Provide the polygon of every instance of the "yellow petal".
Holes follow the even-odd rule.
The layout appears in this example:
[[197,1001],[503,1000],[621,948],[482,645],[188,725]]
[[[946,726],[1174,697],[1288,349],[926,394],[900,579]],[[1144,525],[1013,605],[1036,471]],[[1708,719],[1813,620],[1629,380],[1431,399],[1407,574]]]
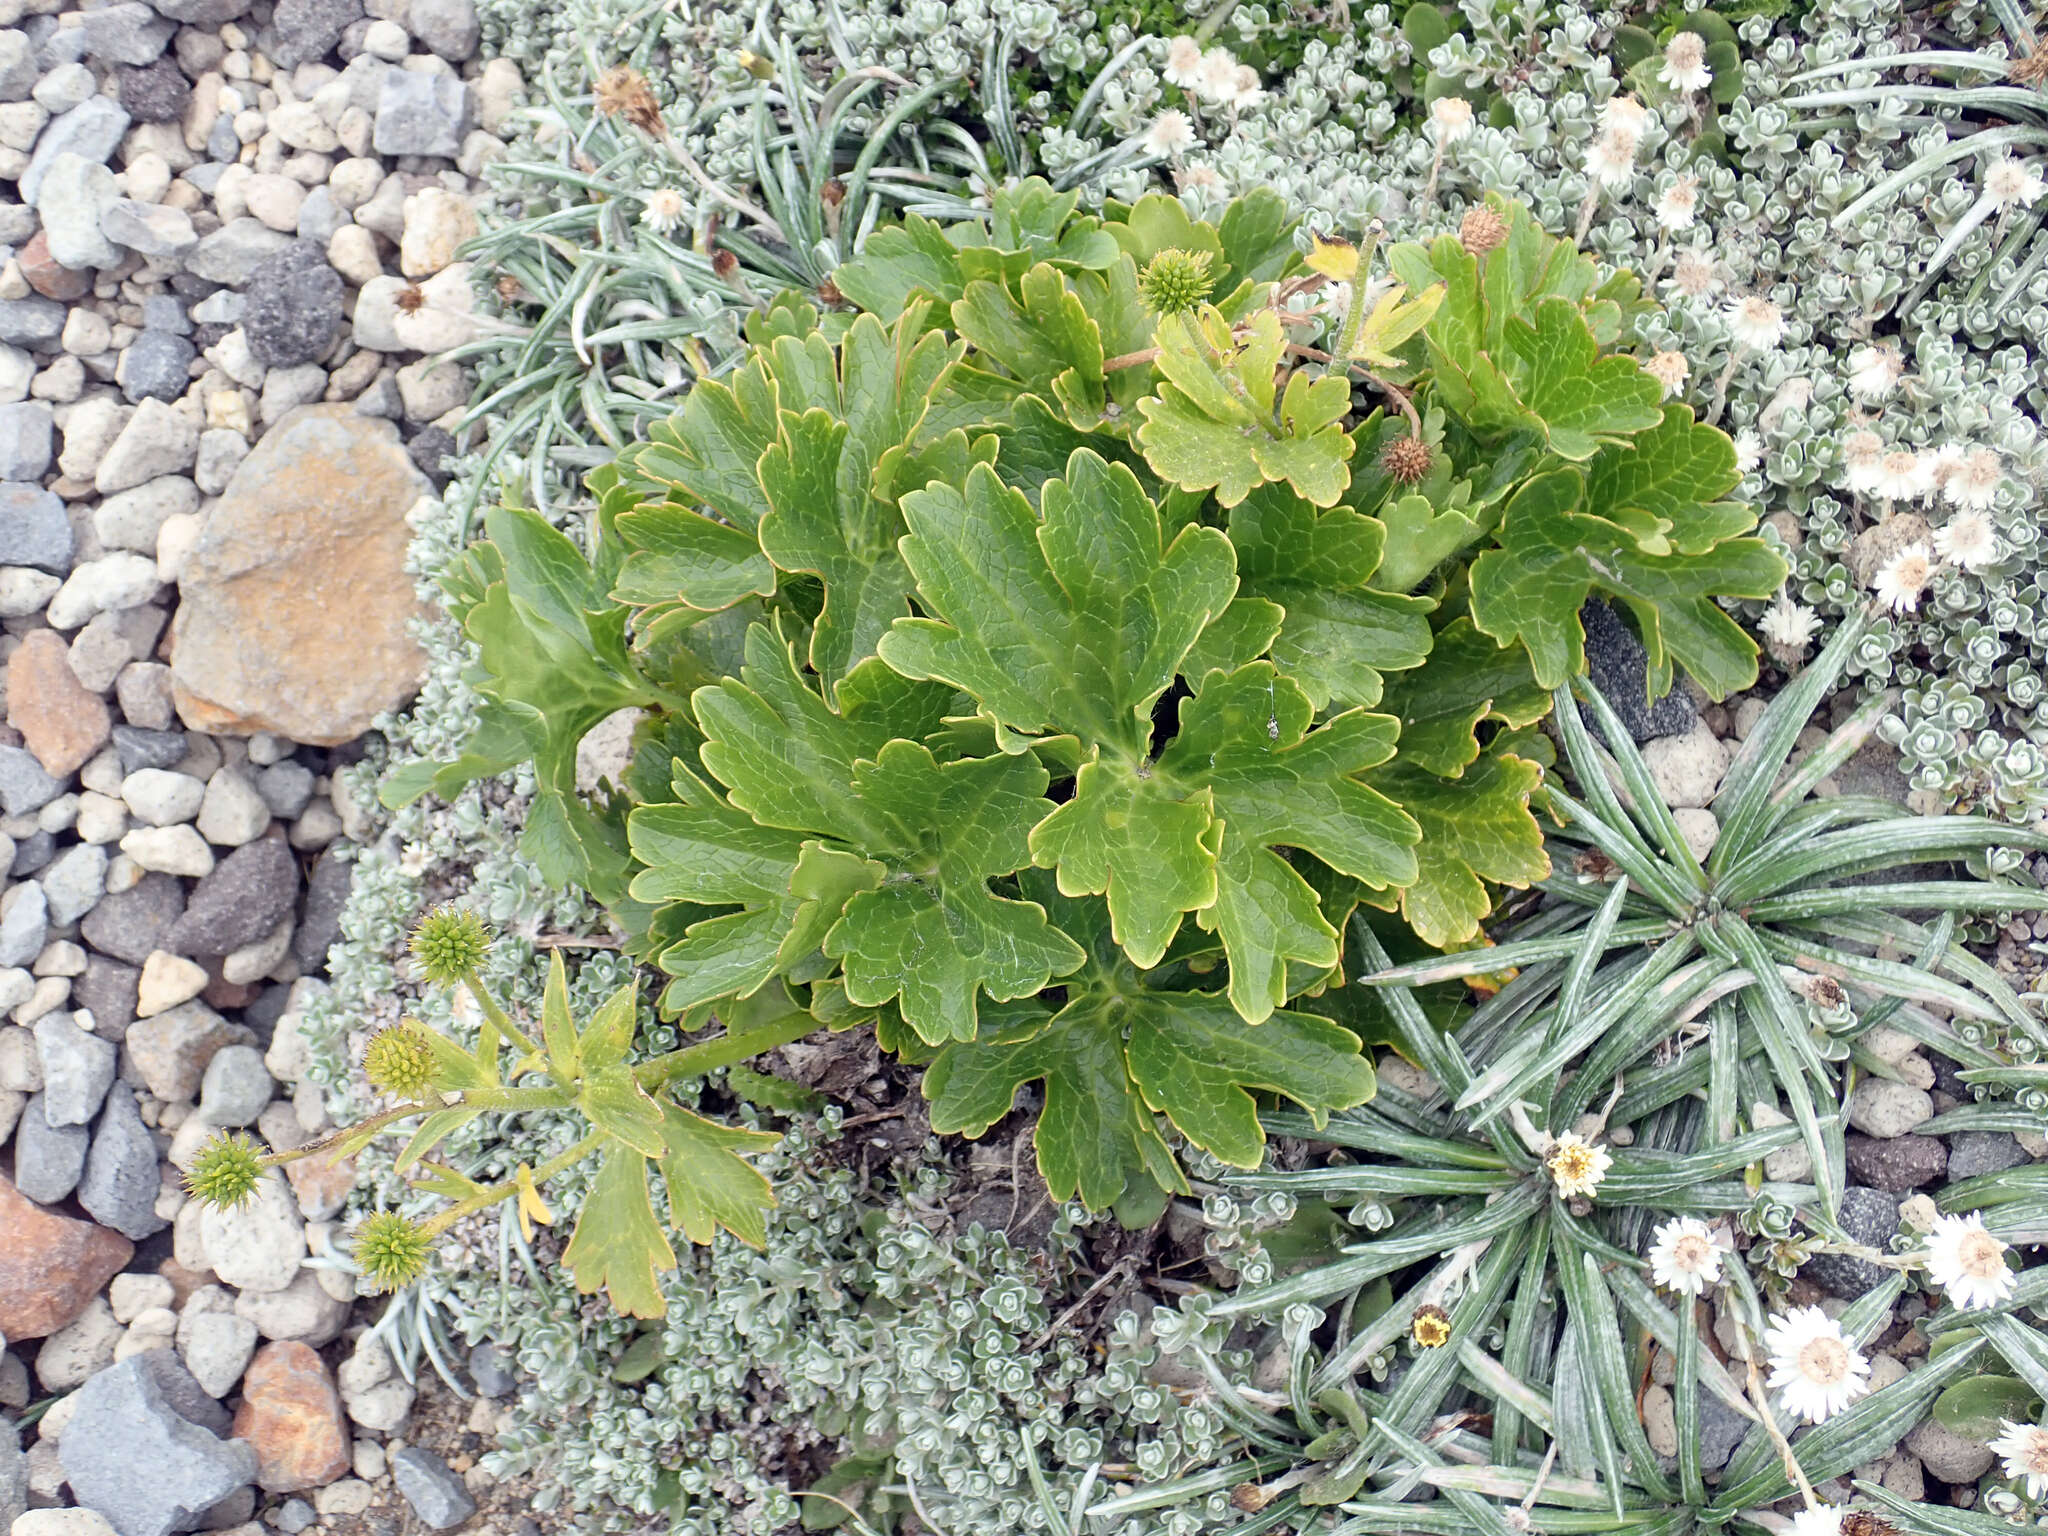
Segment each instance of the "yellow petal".
[[1311,270],[1338,281],[1351,282],[1357,274],[1359,255],[1357,247],[1347,242],[1326,240],[1316,235],[1306,263]]

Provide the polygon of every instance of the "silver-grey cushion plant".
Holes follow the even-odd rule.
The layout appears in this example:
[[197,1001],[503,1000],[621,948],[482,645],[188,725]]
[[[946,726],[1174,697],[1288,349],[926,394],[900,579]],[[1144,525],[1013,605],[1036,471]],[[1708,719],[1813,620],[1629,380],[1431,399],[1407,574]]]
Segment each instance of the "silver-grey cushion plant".
[[[1497,946],[1395,967],[1364,917],[1354,921],[1355,964],[1370,969],[1342,1005],[1419,1070],[1406,1081],[1389,1072],[1374,1103],[1315,1125],[1304,1115],[1268,1114],[1268,1130],[1338,1149],[1308,1166],[1218,1175],[1210,1223],[1285,1226],[1264,1240],[1304,1264],[1275,1279],[1275,1253],[1255,1250],[1239,1290],[1154,1314],[1161,1343],[1193,1357],[1254,1458],[1234,1469],[1251,1533],[1336,1505],[1338,1532],[1681,1531],[1733,1523],[1885,1455],[1947,1389],[2003,1355],[2010,1371],[2048,1383],[2048,1351],[2015,1313],[2048,1295],[2037,1273],[2000,1304],[1966,1316],[1927,1297],[1930,1330],[1961,1333],[1927,1363],[1808,1429],[1763,1387],[1764,1335],[1800,1266],[1819,1254],[1859,1257],[1885,1272],[1838,1319],[1848,1343],[1868,1348],[1927,1261],[1910,1239],[1887,1253],[1862,1245],[1839,1223],[1847,1100],[1861,1075],[1895,1071],[1863,1038],[1881,1022],[1953,1062],[1979,1101],[1948,1113],[1954,1129],[2037,1126],[2042,1022],[1961,940],[1959,921],[2048,906],[2048,893],[1923,867],[1957,861],[1996,868],[2048,840],[1976,816],[1913,817],[1891,802],[1814,792],[1867,739],[1886,703],[1875,697],[1795,764],[1793,745],[1858,644],[1854,621],[1769,706],[1747,738],[1713,807],[1723,830],[1705,861],[1695,858],[1612,707],[1583,682],[1557,694],[1554,718],[1577,792],[1553,784],[1556,876]],[[1732,1246],[1702,1302],[1657,1287],[1646,1257],[1657,1225],[1684,1216],[1717,1223]],[[1261,1395],[1227,1373],[1220,1356],[1234,1324],[1276,1320],[1286,1389]],[[1670,1365],[1677,1454],[1660,1459],[1646,1438],[1641,1362],[1656,1352]],[[2019,1244],[2040,1239],[2043,1226],[2031,1187],[2006,1203],[1980,1202],[1989,1231]],[[1898,1529],[1965,1536],[1973,1527],[1869,1489]],[[1447,1030],[1435,983],[1512,977]],[[1118,1495],[1090,1513],[1123,1516],[1205,1491],[1188,1479]],[[1601,1154],[1590,1182],[1567,1179],[1557,1149],[1576,1144]],[[1776,1181],[1764,1161],[1804,1144],[1807,1171]],[[1702,1457],[1702,1419],[1715,1420],[1722,1454]]]

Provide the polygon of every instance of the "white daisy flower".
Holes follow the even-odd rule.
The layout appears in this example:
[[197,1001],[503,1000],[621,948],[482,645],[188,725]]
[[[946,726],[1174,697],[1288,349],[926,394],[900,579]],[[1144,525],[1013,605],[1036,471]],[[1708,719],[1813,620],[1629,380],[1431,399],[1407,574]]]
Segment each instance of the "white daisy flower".
[[1226,102],[1233,111],[1241,111],[1255,105],[1264,98],[1266,93],[1257,70],[1251,66],[1239,64],[1233,72],[1232,89]]
[[1631,184],[1635,171],[1635,159],[1639,142],[1636,134],[1626,130],[1610,128],[1595,141],[1587,156],[1587,169],[1609,190],[1623,189]]
[[1196,136],[1190,119],[1184,112],[1170,108],[1162,111],[1157,115],[1143,137],[1144,149],[1153,154],[1163,156],[1176,156],[1195,144]]
[[1431,105],[1430,112],[1433,127],[1438,141],[1445,144],[1458,142],[1470,136],[1474,126],[1474,115],[1470,100],[1457,96],[1438,97]]
[[1877,495],[1890,500],[1916,500],[1924,496],[1932,489],[1934,477],[1933,461],[1911,450],[1896,447],[1879,458],[1874,474],[1874,488]]
[[2033,164],[2016,160],[2009,156],[2002,156],[1985,169],[1983,187],[1984,193],[2001,212],[2016,206],[2031,208],[2048,190],[2048,183]]
[[1214,104],[1221,105],[1228,103],[1237,91],[1237,61],[1227,49],[1216,45],[1202,54],[1194,90],[1197,94]]
[[1654,210],[1656,221],[1663,230],[1676,233],[1692,228],[1695,222],[1699,196],[1699,180],[1692,175],[1682,175],[1658,195]]
[[1848,387],[1853,397],[1863,404],[1874,404],[1888,396],[1904,374],[1904,361],[1897,347],[1886,344],[1860,345],[1852,350],[1849,359]]
[[1213,167],[1202,164],[1191,164],[1177,171],[1176,178],[1179,188],[1185,192],[1218,192],[1223,186],[1223,178]]
[[1601,105],[1599,116],[1601,129],[1609,133],[1625,133],[1632,139],[1639,138],[1650,120],[1649,110],[1632,96],[1616,94]]
[[1951,1304],[1961,1311],[1989,1309],[2006,1299],[2014,1291],[2018,1278],[2005,1259],[2007,1244],[1985,1230],[1980,1213],[1966,1216],[1946,1215],[1937,1217],[1926,1239],[1926,1268],[1929,1279],[1943,1287]]
[[1994,504],[1997,491],[2003,479],[2004,467],[1999,455],[1992,449],[1979,447],[1970,451],[1947,476],[1942,487],[1945,499],[1954,505],[1975,510],[1987,510]]
[[1972,510],[1962,513],[1934,533],[1934,548],[1942,559],[1964,570],[1974,572],[1994,564],[2002,557],[2002,546],[1990,520],[1984,513]]
[[1672,275],[1664,285],[1673,292],[1689,298],[1709,297],[1720,289],[1721,283],[1716,261],[1709,250],[1692,249],[1681,251],[1675,260]]
[[1790,1310],[1767,1325],[1765,1339],[1771,1371],[1766,1384],[1779,1391],[1782,1406],[1811,1423],[1819,1423],[1839,1412],[1868,1390],[1870,1362],[1846,1340],[1838,1323],[1815,1305]]
[[1730,302],[1724,311],[1731,331],[1738,344],[1756,351],[1767,351],[1777,347],[1783,337],[1784,327],[1782,314],[1777,305],[1759,295],[1751,294]]
[[1720,1279],[1722,1265],[1722,1251],[1705,1223],[1694,1217],[1678,1217],[1658,1227],[1648,1253],[1653,1279],[1657,1285],[1687,1296],[1697,1296]]
[[1661,80],[1675,90],[1684,93],[1704,90],[1712,83],[1713,75],[1705,61],[1706,49],[1705,39],[1695,32],[1678,32],[1665,48],[1664,61],[1658,73]]
[[1898,614],[1916,611],[1921,597],[1933,575],[1934,567],[1930,551],[1925,544],[1913,543],[1902,548],[1880,567],[1872,582],[1873,591],[1878,600]]
[[1184,90],[1194,90],[1200,82],[1203,58],[1201,46],[1190,36],[1182,35],[1169,39],[1163,75],[1168,83]]
[[687,211],[687,205],[681,191],[664,186],[647,194],[639,220],[642,225],[657,234],[666,235],[672,232],[682,221]]
[[1845,1511],[1834,1506],[1821,1505],[1799,1510],[1792,1518],[1788,1536],[1841,1536]]
[[1566,1196],[1593,1196],[1612,1163],[1612,1158],[1605,1148],[1592,1144],[1576,1132],[1566,1131],[1557,1136],[1545,1162],[1560,1193]]
[[1774,658],[1788,665],[1802,658],[1820,626],[1820,620],[1813,610],[1795,601],[1782,590],[1766,610],[1759,623],[1759,628]]
[[1674,396],[1683,389],[1690,375],[1689,365],[1683,353],[1675,350],[1658,351],[1642,364],[1643,370],[1660,383],[1665,399]]
[[1734,434],[1733,440],[1736,456],[1736,466],[1740,474],[1746,475],[1756,470],[1761,465],[1764,446],[1758,434],[1745,427]]
[[1876,433],[1866,429],[1851,433],[1843,442],[1842,451],[1848,489],[1858,494],[1874,494],[1878,487],[1880,470],[1886,451],[1883,441]]
[[2005,1475],[2012,1479],[2025,1479],[2027,1498],[2038,1500],[2048,1495],[2048,1429],[2038,1425],[2020,1424],[2001,1419],[2002,1434],[1989,1443],[1989,1448],[2003,1459]]

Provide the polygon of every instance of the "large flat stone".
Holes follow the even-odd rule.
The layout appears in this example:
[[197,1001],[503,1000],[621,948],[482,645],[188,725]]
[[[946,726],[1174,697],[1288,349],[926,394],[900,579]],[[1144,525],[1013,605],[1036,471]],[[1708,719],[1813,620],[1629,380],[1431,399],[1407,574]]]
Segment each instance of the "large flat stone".
[[171,631],[173,680],[178,710],[189,727],[212,734],[275,733],[303,743],[335,745],[361,735],[378,714],[410,699],[423,675],[424,657],[408,629],[419,608],[404,563],[409,534],[405,513],[430,487],[408,458],[393,427],[338,404],[301,407],[280,423],[240,465],[182,570],[179,608]]

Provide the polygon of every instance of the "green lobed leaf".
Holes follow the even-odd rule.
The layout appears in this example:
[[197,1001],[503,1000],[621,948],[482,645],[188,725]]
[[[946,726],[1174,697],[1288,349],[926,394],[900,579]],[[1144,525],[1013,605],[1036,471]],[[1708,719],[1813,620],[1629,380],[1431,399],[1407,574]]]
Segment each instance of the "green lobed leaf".
[[1206,306],[1194,317],[1162,316],[1157,332],[1159,384],[1157,394],[1140,401],[1137,440],[1155,474],[1184,490],[1214,490],[1219,505],[1233,508],[1261,483],[1284,480],[1304,499],[1319,507],[1335,506],[1349,484],[1353,442],[1339,423],[1350,408],[1350,385],[1341,375],[1311,379],[1304,371],[1291,371],[1276,408],[1276,371],[1285,345],[1279,318],[1272,310],[1257,311],[1239,338],[1215,306]]
[[582,1206],[573,1235],[562,1256],[580,1293],[588,1295],[604,1289],[615,1309],[628,1316],[659,1319],[667,1311],[657,1275],[676,1268],[676,1258],[655,1217],[647,1182],[648,1158],[625,1143],[614,1141],[605,1149]]
[[672,1222],[693,1244],[710,1244],[721,1227],[757,1250],[766,1244],[765,1213],[776,1205],[769,1179],[743,1160],[748,1155],[772,1150],[780,1141],[780,1135],[726,1126],[664,1101],[661,1105],[661,1133],[666,1145],[660,1161]]
[[1456,778],[1480,756],[1477,726],[1492,719],[1515,729],[1534,724],[1549,714],[1550,694],[1536,683],[1523,647],[1501,645],[1475,629],[1469,618],[1459,617],[1437,634],[1426,665],[1392,678],[1383,703],[1399,720],[1401,761],[1443,778]]
[[1464,943],[1476,937],[1494,902],[1487,882],[1522,888],[1548,877],[1551,866],[1528,801],[1543,779],[1541,767],[1518,756],[1487,754],[1470,763],[1459,778],[1440,778],[1402,759],[1371,774],[1368,781],[1410,816],[1422,831],[1417,856],[1419,877],[1400,891],[1399,910],[1419,937],[1438,948]]

